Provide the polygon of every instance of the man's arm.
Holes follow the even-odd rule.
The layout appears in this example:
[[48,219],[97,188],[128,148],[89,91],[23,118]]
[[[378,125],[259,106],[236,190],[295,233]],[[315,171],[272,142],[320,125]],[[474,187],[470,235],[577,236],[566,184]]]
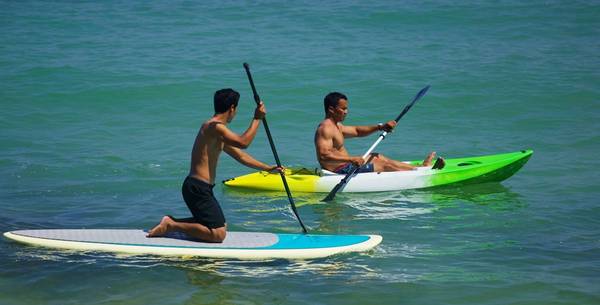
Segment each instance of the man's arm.
[[340,124],[340,128],[345,138],[358,137],[363,137],[371,134],[377,131],[381,131],[383,130],[389,132],[396,126],[396,122],[393,120],[384,124],[380,124],[367,126],[347,126]]
[[271,171],[277,169],[277,166],[271,166],[261,162],[257,160],[250,155],[239,148],[225,144],[223,150],[229,155],[242,164],[249,167],[259,170],[267,171]]
[[225,144],[235,147],[244,149],[248,147],[253,140],[257,132],[257,130],[260,125],[260,120],[266,115],[266,111],[263,103],[261,101],[255,110],[254,118],[252,120],[247,130],[241,135],[239,135],[233,132],[223,124],[216,124],[215,129],[216,133],[222,137]]
[[244,149],[248,147],[251,143],[256,135],[260,122],[259,120],[253,119],[250,125],[246,131],[241,135],[239,135],[232,131],[223,124],[216,124],[215,129],[216,133],[223,138],[224,143],[231,146]]

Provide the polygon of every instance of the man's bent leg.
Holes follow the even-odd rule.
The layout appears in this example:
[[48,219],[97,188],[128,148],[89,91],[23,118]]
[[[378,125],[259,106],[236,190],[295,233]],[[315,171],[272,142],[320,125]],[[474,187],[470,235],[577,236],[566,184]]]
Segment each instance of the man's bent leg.
[[174,231],[182,232],[191,237],[205,241],[211,242],[222,243],[226,236],[226,225],[222,227],[216,228],[210,228],[198,223],[188,222],[173,222],[172,226]]
[[388,158],[380,154],[374,158],[373,158],[372,162],[374,166],[374,170],[377,172],[405,171],[410,170],[414,170],[416,167],[406,163],[394,160]]
[[376,172],[402,171],[410,170],[414,170],[418,167],[424,167],[431,166],[432,160],[435,158],[436,154],[435,152],[431,152],[431,153],[427,155],[422,164],[423,165],[415,166],[406,163],[388,158],[380,154],[372,160],[375,167],[374,167]]
[[164,216],[160,223],[148,233],[147,237],[157,237],[164,236],[170,232],[182,232],[191,237],[201,240],[211,242],[222,242],[226,236],[226,225],[218,228],[210,228],[198,223],[191,221],[194,219],[184,219],[181,221],[176,221],[169,216]]

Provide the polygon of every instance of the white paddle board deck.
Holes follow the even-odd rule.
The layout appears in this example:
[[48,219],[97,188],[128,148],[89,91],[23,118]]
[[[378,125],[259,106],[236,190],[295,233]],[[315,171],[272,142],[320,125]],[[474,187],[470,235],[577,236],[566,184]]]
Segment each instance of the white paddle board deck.
[[144,230],[110,229],[46,229],[44,230],[20,230],[3,233],[5,237],[22,243],[46,247],[77,250],[113,252],[147,255],[188,256],[257,260],[264,259],[308,259],[325,257],[341,253],[367,251],[375,247],[382,241],[382,237],[378,235],[324,235],[302,234],[283,234],[252,232],[228,232],[225,240],[221,243],[210,243],[194,240],[181,233],[172,233],[165,237],[148,238]]

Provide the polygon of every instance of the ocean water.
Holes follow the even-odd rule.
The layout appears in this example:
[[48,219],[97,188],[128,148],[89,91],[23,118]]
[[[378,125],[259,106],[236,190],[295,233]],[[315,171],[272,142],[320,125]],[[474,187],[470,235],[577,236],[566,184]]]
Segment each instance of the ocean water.
[[[267,107],[269,124],[283,164],[316,167],[312,138],[314,129],[323,116],[322,99],[329,91],[341,91],[349,96],[350,112],[346,124],[370,124],[393,119],[421,88],[431,84],[430,92],[400,121],[397,130],[378,146],[378,151],[396,159],[420,159],[433,150],[447,158],[535,149],[533,157],[519,173],[504,182],[434,190],[341,195],[331,204],[315,204],[321,196],[294,193],[302,218],[313,234],[382,234],[384,243],[370,253],[341,255],[319,260],[253,262],[226,260],[165,258],[61,251],[25,246],[0,238],[0,304],[600,304],[600,208],[598,182],[600,139],[600,3],[596,1],[504,1],[293,1],[168,1],[90,2],[0,1],[0,231],[45,228],[151,228],[166,213],[185,217],[188,212],[180,196],[180,184],[187,173],[192,142],[201,122],[212,115],[212,95],[218,88],[233,87],[243,95],[232,129],[243,133],[252,115],[254,101],[241,63],[250,62],[258,90]],[[284,194],[235,192],[217,185],[215,192],[222,205],[231,231],[301,232]],[[263,162],[274,163],[263,127],[248,151]],[[224,154],[218,168],[218,180],[252,172]],[[351,153],[360,155],[376,140],[377,135],[347,141]]]

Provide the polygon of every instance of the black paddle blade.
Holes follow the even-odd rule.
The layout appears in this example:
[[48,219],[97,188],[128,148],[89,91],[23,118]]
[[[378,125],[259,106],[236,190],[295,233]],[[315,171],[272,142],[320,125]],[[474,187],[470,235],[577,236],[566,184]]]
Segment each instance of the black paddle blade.
[[332,201],[335,197],[336,194],[339,190],[345,183],[341,182],[337,184],[323,200],[322,198],[322,202],[327,202]]
[[420,90],[410,103],[406,106],[405,107],[401,113],[399,114],[395,120],[397,122],[401,119],[420,98],[425,95],[425,93],[429,90],[430,86],[431,85],[427,85],[427,86]]
[[415,101],[419,99],[429,90],[430,86],[431,85],[428,85],[421,90],[419,92],[415,97],[414,100]]
[[328,202],[334,199],[337,192],[348,183],[349,179],[353,176],[358,173],[361,168],[372,161],[372,160],[376,154],[373,153],[363,165],[354,167],[351,171],[351,172],[346,175],[330,192],[327,196],[327,197],[322,200],[322,202]]
[[[357,166],[355,167],[333,188],[327,196],[327,197],[322,200],[323,202],[327,202],[332,200],[334,199],[337,192],[348,183],[349,179],[357,173],[359,172],[359,171],[363,166],[362,164],[361,166]],[[366,164],[368,164],[372,159],[374,155],[373,153],[365,163]]]

